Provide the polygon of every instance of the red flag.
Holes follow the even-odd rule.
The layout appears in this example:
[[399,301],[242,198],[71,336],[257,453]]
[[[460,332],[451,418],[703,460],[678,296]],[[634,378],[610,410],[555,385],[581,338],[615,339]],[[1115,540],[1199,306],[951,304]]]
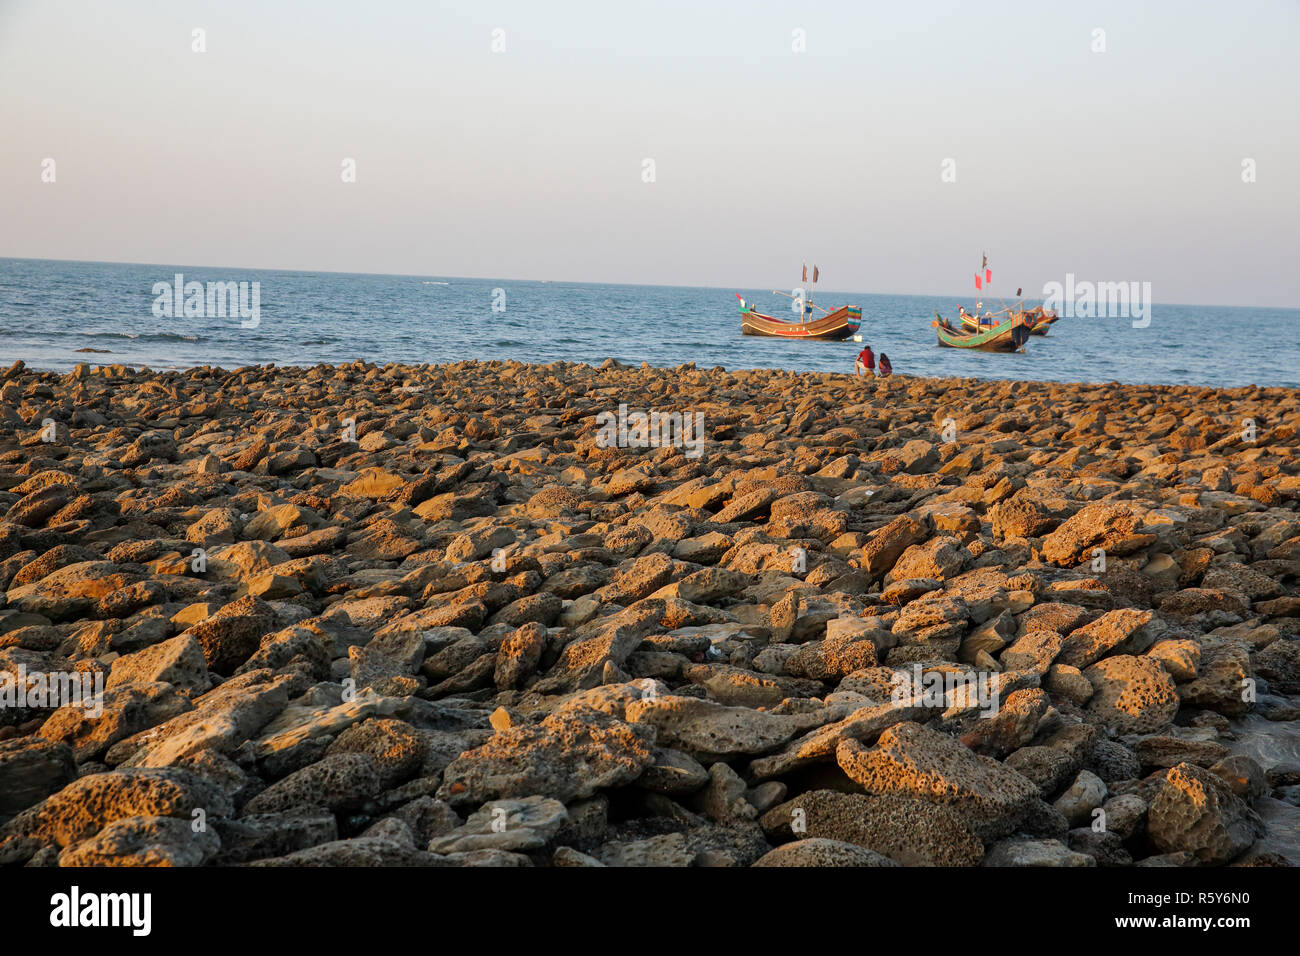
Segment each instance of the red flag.
[[991,269],[985,268],[985,283],[991,283]]
[[982,282],[981,277],[977,274],[975,274],[975,286],[977,290],[982,290]]
[[819,277],[819,272],[818,268],[815,263],[813,274],[813,282],[816,283]]
[[807,282],[808,277],[807,272],[806,261],[802,268],[802,281]]

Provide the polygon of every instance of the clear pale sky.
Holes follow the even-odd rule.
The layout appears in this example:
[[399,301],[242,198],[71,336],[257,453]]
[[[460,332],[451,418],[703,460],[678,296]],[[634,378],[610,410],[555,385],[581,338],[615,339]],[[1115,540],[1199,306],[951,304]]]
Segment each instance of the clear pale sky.
[[[984,250],[998,278],[1035,290],[1049,280],[1150,281],[1155,301],[1293,306],[1300,298],[1297,228],[1300,217],[1300,5],[1296,0],[1120,2],[673,2],[336,2],[0,0],[0,256],[389,273],[774,288],[792,285],[801,259],[819,262],[828,290],[966,295]],[[340,181],[343,158],[356,159],[357,182]],[[191,52],[193,28],[206,30],[206,53]],[[1255,159],[1257,182],[1242,183],[1242,159]],[[43,159],[56,160],[56,183],[41,182]],[[941,182],[942,162],[955,159],[956,182]],[[806,31],[806,53],[792,52],[793,30]],[[1093,53],[1094,28],[1105,30],[1106,53]],[[656,182],[642,182],[643,159],[654,159]],[[504,31],[505,52],[491,51],[496,28]]]

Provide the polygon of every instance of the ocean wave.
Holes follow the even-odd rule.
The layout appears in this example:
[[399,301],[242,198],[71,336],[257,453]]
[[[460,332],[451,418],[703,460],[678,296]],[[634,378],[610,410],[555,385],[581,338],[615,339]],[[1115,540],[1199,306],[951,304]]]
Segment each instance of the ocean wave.
[[203,341],[203,337],[196,335],[186,335],[168,332],[154,333],[100,332],[87,332],[78,334],[84,338],[120,338],[145,342],[171,341],[196,342]]

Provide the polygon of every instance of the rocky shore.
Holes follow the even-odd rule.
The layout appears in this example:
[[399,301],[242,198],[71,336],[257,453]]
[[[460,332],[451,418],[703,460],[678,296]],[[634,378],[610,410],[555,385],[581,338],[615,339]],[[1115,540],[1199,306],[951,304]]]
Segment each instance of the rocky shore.
[[1300,393],[1291,390],[1043,384],[619,366],[484,363],[148,372],[108,365],[61,375],[11,367],[0,382],[0,857],[5,865],[832,866],[1190,866],[1294,864],[1269,847],[1268,807],[1300,806],[1300,764],[1263,765],[1235,748],[1234,722],[1250,714],[1282,726],[1300,718]]

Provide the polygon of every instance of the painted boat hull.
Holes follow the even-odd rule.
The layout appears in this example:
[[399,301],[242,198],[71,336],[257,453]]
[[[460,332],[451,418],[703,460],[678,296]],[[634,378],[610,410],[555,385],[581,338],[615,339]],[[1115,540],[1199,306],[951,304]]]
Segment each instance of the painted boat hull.
[[828,341],[844,340],[857,333],[861,323],[861,309],[851,306],[844,306],[819,319],[806,323],[791,322],[764,315],[749,308],[741,308],[742,334],[795,339],[808,339]]
[[1059,315],[1054,312],[1044,312],[1041,307],[1026,314],[1034,320],[1034,323],[1030,328],[1031,334],[1035,335],[1046,336],[1051,325],[1058,321]]
[[965,332],[954,328],[942,320],[932,323],[936,330],[940,346],[995,352],[1017,352],[1022,350],[1031,333],[1031,328],[1022,321],[1019,316],[1013,316],[997,326],[981,332]]
[[[1044,312],[1041,306],[1028,310],[1011,313],[1011,318],[1020,317],[1029,328],[1032,335],[1046,336],[1051,325],[1058,320],[1059,316],[1056,312]],[[986,331],[995,327],[991,325],[980,325],[974,316],[967,315],[962,317],[961,332],[966,333],[973,333]]]

